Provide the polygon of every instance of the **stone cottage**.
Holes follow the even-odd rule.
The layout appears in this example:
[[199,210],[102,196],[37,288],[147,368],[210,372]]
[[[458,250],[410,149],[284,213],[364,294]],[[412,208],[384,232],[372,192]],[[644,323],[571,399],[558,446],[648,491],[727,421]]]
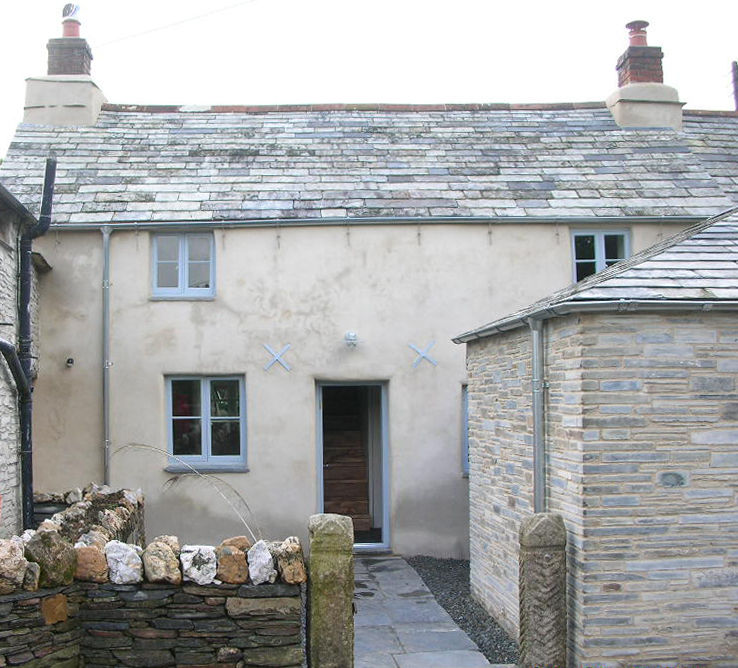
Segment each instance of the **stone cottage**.
[[[154,107],[107,103],[90,77],[90,50],[74,17],[67,17],[66,37],[50,40],[48,76],[29,78],[25,115],[0,171],[0,178],[26,203],[48,152],[55,152],[59,163],[53,232],[38,243],[54,268],[41,284],[43,366],[36,391],[37,478],[39,487],[56,491],[96,480],[145,490],[150,532],[173,531],[192,543],[229,533],[248,502],[255,523],[278,535],[304,534],[305,517],[318,511],[340,512],[354,517],[357,548],[458,557],[468,553],[468,488],[464,432],[465,352],[450,341],[460,324],[501,316],[727,209],[732,202],[723,183],[724,155],[735,163],[735,150],[723,151],[723,137],[734,137],[735,116],[684,112],[675,90],[662,83],[660,48],[645,46],[641,23],[619,65],[621,86],[608,102],[554,105],[369,105]],[[190,474],[194,471],[215,475],[209,482]]]
[[568,531],[570,663],[576,666],[732,665],[738,654],[736,539],[738,531],[738,318],[738,207],[518,312],[455,339],[466,343],[469,384],[471,575],[473,593],[512,635],[518,631],[518,527],[536,508],[562,514]]

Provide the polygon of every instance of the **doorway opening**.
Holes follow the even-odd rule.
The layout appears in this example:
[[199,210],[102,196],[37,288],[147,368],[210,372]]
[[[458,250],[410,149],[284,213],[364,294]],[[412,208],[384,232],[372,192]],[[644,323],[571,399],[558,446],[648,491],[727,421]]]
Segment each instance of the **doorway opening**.
[[320,482],[323,512],[347,515],[353,519],[355,546],[368,548],[389,547],[387,527],[388,522],[386,476],[384,386],[379,383],[345,384],[321,383],[318,388],[320,412],[319,421],[322,463]]

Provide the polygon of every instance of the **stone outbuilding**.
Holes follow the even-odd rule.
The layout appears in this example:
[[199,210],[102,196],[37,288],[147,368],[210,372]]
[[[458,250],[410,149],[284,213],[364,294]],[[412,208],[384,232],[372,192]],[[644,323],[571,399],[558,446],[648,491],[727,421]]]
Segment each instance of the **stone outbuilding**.
[[732,209],[521,311],[455,338],[467,345],[469,396],[471,579],[473,593],[510,634],[518,633],[518,531],[522,521],[536,511],[548,510],[562,514],[568,531],[568,599],[569,665],[581,666],[731,665],[738,653],[737,597],[738,473],[738,209]]

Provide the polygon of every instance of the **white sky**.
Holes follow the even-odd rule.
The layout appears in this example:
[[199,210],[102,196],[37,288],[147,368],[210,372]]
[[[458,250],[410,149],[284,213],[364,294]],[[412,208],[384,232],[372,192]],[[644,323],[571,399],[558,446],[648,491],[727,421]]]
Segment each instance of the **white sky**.
[[[649,20],[649,44],[663,48],[665,83],[675,86],[689,108],[734,109],[730,63],[738,58],[738,3],[734,0],[619,0],[548,0],[285,0],[126,0],[81,0],[82,35],[88,39],[94,55],[92,75],[110,102],[154,104],[246,104],[343,102],[553,102],[603,100],[616,86],[615,61],[627,46],[626,22],[636,19]],[[21,121],[26,77],[46,74],[47,40],[61,35],[62,0],[1,0],[3,30],[0,39],[0,155],[4,154],[16,123]],[[180,22],[166,29],[140,33]]]

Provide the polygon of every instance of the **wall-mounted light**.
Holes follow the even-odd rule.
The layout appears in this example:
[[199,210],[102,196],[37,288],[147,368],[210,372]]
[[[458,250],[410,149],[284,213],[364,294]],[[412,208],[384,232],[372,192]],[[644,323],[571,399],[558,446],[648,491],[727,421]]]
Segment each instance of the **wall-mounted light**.
[[70,368],[74,365],[75,361],[74,358],[70,357],[66,359],[65,363],[66,367]]
[[353,348],[357,347],[358,343],[358,336],[356,332],[352,331],[346,331],[344,338],[346,344],[349,348]]

